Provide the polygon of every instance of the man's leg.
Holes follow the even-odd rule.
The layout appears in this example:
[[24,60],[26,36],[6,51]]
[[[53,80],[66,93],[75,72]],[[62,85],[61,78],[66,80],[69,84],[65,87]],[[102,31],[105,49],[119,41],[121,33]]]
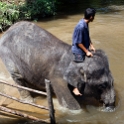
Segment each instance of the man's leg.
[[73,56],[74,54],[74,61],[78,63],[83,62],[85,58],[86,57],[80,54],[75,54],[74,52]]

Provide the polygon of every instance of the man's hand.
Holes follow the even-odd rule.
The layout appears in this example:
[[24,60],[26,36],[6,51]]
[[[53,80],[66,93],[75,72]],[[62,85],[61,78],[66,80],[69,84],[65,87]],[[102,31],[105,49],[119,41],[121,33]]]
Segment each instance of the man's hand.
[[[78,48],[79,47],[87,54],[85,55],[89,57],[93,56],[93,54],[85,48],[83,44],[78,44]],[[92,45],[92,49],[95,50],[95,49],[92,44],[90,44],[90,48]]]
[[87,51],[86,54],[88,57],[92,57],[94,55],[89,51]]

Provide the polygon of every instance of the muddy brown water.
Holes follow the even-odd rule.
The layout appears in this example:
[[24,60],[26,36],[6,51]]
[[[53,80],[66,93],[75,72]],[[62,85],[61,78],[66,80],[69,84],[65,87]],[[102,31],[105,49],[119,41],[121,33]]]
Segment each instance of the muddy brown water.
[[[114,6],[115,10],[107,13],[102,12],[98,12],[96,15],[94,22],[90,23],[90,35],[93,43],[96,49],[103,49],[106,53],[108,55],[110,66],[111,71],[114,78],[114,84],[117,95],[117,101],[116,110],[113,112],[106,112],[102,111],[101,107],[97,106],[90,105],[86,105],[85,108],[80,111],[71,111],[67,109],[60,106],[56,98],[54,98],[54,105],[56,113],[55,114],[57,123],[60,124],[123,124],[124,122],[124,68],[124,6],[122,5],[118,5]],[[66,15],[49,20],[50,19],[44,20],[39,21],[41,22],[36,22],[36,24],[50,32],[57,37],[65,42],[69,44],[71,44],[71,42],[73,30],[78,21],[83,17],[83,16],[82,12],[81,14],[70,15]],[[21,103],[14,102],[8,105],[8,107],[13,108],[37,117],[43,119],[47,119],[49,116],[48,112],[44,110],[41,110],[37,108],[26,105],[22,105]],[[30,123],[35,124],[38,122],[28,122],[17,117],[18,116],[9,115],[0,111],[0,124],[25,124]],[[10,76],[6,70],[4,66],[0,66],[0,77],[5,79],[11,81]],[[38,98],[37,98],[36,102],[43,105],[47,105],[47,102],[45,97],[40,97]],[[118,8],[120,9],[118,12]]]

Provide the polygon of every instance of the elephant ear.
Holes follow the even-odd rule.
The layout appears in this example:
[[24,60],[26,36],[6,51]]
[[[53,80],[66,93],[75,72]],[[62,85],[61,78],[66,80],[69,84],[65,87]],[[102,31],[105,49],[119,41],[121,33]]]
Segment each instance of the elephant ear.
[[78,81],[77,87],[81,94],[85,93],[84,92],[85,86],[86,83],[82,81],[80,81],[82,82]]
[[80,67],[79,72],[81,75],[81,79],[79,80],[78,81],[77,87],[81,94],[82,93],[83,95],[84,91],[85,85],[87,81],[87,77],[85,72],[84,71],[82,67],[81,69]]
[[67,83],[74,87],[77,87],[78,79],[80,76],[78,70],[79,70],[74,62],[70,63],[70,64],[64,73],[64,77],[63,75],[64,81],[65,79]]
[[83,78],[84,82],[87,82],[87,78],[86,74],[83,69],[84,68],[80,68],[79,71],[81,75]]

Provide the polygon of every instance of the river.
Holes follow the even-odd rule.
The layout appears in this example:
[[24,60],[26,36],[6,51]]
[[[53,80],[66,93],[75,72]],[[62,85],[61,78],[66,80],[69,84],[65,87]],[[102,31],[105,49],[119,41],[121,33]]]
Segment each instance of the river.
[[[106,53],[108,57],[110,66],[110,69],[114,78],[114,85],[116,92],[117,96],[117,100],[116,109],[114,112],[106,112],[102,111],[100,107],[91,105],[86,105],[82,111],[71,111],[62,107],[58,104],[58,102],[54,97],[54,105],[56,113],[55,114],[57,123],[60,124],[123,124],[124,122],[124,104],[123,106],[124,100],[124,54],[124,6],[123,1],[118,2],[120,3],[115,3],[115,1],[111,2],[111,4],[107,5],[104,2],[104,6],[101,5],[99,1],[93,4],[97,9],[99,11],[96,13],[95,20],[89,25],[90,29],[90,33],[91,39],[96,49],[103,49]],[[75,26],[80,19],[83,18],[83,8],[81,12],[81,4],[79,10],[80,8],[79,14],[78,12],[74,13],[73,14],[74,10],[70,12],[68,9],[67,14],[64,13],[59,16],[54,17],[50,19],[44,19],[39,22],[35,22],[36,24],[50,32],[57,37],[65,42],[69,44],[71,44],[72,40],[72,34]],[[19,103],[15,102],[9,105],[9,107],[19,110],[21,110],[29,114],[33,115],[37,117],[46,119],[48,117],[48,113],[39,109],[34,107],[30,107],[27,105],[23,105]],[[3,112],[0,117],[0,124],[27,124],[27,122],[21,119],[14,116],[9,116],[12,118],[11,119],[7,117]],[[37,98],[37,103],[45,105],[47,104],[46,98]],[[8,78],[9,77],[7,72],[6,72],[4,67],[0,67],[0,70],[5,72],[4,77]],[[84,9],[85,8],[86,8],[88,4],[86,1]],[[38,122],[31,122],[29,123],[35,124]],[[0,73],[0,76],[3,76],[3,74],[4,73]]]

